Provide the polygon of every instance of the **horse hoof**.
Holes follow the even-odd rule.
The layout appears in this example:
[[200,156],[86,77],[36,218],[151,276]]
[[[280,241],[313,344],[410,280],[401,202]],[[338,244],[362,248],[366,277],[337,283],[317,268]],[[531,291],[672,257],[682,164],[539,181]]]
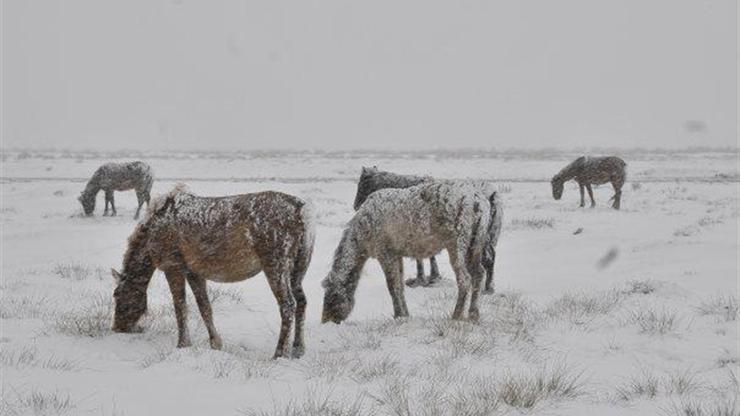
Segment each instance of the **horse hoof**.
[[406,286],[411,287],[426,286],[425,282],[426,283],[423,279],[416,277],[418,278],[410,279],[406,280]]
[[191,347],[191,342],[190,340],[187,340],[183,341],[179,341],[177,345],[177,348],[186,348]]
[[490,295],[494,294],[495,293],[493,288],[487,288],[483,290],[483,294]]
[[297,359],[301,358],[304,354],[305,353],[305,349],[302,347],[293,347],[292,354],[292,358]]
[[210,345],[212,349],[217,350],[221,350],[222,348],[222,339],[221,341],[220,337],[215,337],[210,340]]

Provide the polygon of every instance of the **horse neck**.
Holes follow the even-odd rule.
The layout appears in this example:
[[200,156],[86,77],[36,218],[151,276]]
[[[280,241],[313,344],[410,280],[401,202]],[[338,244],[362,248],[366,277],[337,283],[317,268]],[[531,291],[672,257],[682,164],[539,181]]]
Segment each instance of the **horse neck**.
[[357,287],[361,271],[367,259],[367,257],[360,248],[358,242],[354,229],[351,225],[344,233],[335,254],[332,268],[332,272],[337,277],[335,283],[342,286],[347,294],[353,295]]
[[94,197],[98,193],[101,188],[98,182],[97,175],[94,176],[88,181],[85,188],[83,192],[84,195],[88,197]]
[[579,159],[568,165],[559,172],[557,176],[561,182],[567,181],[573,178],[577,175],[578,168],[580,168]]

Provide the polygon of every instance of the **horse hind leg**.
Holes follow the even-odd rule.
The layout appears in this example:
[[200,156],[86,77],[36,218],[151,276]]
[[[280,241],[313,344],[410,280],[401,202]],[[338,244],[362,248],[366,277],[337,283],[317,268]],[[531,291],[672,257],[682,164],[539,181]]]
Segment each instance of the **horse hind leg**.
[[591,208],[594,208],[596,204],[595,205],[595,200],[593,194],[593,192],[591,184],[587,184],[586,187],[589,196],[591,201]]
[[287,266],[286,261],[282,261],[283,264],[267,265],[264,270],[266,276],[271,289],[277,301],[281,317],[281,327],[275,352],[273,357],[274,359],[286,356],[290,335],[297,309],[296,304],[290,280],[290,268]]
[[134,219],[138,219],[142,207],[145,201],[146,202],[148,207],[148,200],[147,196],[142,193],[137,192],[137,197],[138,205],[137,210],[134,216]]
[[429,258],[430,266],[430,275],[429,284],[435,283],[436,282],[440,280],[441,278],[435,256],[433,256]]
[[483,293],[488,294],[494,294],[494,269],[496,254],[495,249],[491,248],[487,248],[484,252],[482,259],[482,264],[486,274],[486,279],[484,288]]
[[471,259],[467,265],[472,279],[471,294],[471,298],[468,315],[471,322],[478,322],[480,318],[479,305],[479,296],[480,296],[484,273],[484,269],[480,260],[481,259]]
[[189,271],[186,272],[186,277],[194,296],[209,335],[210,345],[212,349],[220,350],[222,347],[222,340],[215,327],[213,320],[213,315],[210,301],[208,298],[205,279],[204,279]]
[[115,207],[114,196],[114,192],[112,189],[110,192],[110,201],[111,209],[112,211],[111,216],[116,216],[117,214],[116,208]]
[[464,251],[458,254],[457,249],[448,249],[451,264],[456,276],[458,288],[458,297],[452,316],[453,320],[464,320],[464,311],[468,293],[471,287],[471,277],[464,259],[465,256]]
[[623,178],[622,180],[614,181],[612,183],[615,193],[613,197],[612,198],[614,201],[612,207],[615,209],[619,210],[621,206],[621,197],[622,193],[621,189],[623,185],[624,181]]
[[293,343],[292,354],[292,358],[300,358],[305,352],[304,329],[305,316],[307,304],[307,300],[302,287],[302,281],[306,273],[312,253],[306,252],[312,249],[309,247],[302,247],[298,251],[291,275],[292,279],[291,284],[292,293],[296,302],[294,339]]

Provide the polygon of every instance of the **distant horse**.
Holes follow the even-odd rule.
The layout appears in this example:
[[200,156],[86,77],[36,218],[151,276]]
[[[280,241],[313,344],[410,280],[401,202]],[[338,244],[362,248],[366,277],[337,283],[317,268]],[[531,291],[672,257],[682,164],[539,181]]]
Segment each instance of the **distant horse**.
[[[435,179],[427,176],[402,175],[379,170],[375,167],[369,168],[363,167],[358,183],[354,206],[356,212],[367,198],[373,193],[382,189],[402,189],[417,185],[426,182],[430,182]],[[430,277],[427,279],[424,272],[424,267],[422,259],[416,259],[417,267],[417,277],[414,279],[409,279],[406,283],[409,287],[422,286],[427,286],[440,280],[441,278],[435,256],[433,255],[429,257],[430,267]]]
[[[357,189],[354,206],[356,212],[369,196],[380,189],[403,189],[436,180],[432,177],[426,176],[402,175],[380,170],[376,167],[368,168],[363,166]],[[486,280],[484,293],[493,293],[493,272],[496,254],[495,249],[501,228],[502,214],[502,209],[500,205],[494,208],[498,210],[498,215],[493,216],[498,223],[484,252],[483,265],[486,272]],[[429,257],[430,265],[430,277],[426,279],[422,260],[417,259],[417,278],[409,279],[406,283],[409,287],[422,286],[427,286],[439,280],[440,276],[435,256]],[[485,187],[485,184],[478,184]]]
[[468,293],[470,296],[469,319],[475,321],[479,319],[478,301],[484,272],[482,264],[483,252],[493,230],[491,208],[498,206],[497,194],[484,192],[481,187],[464,182],[441,181],[428,183],[404,189],[384,189],[373,193],[361,207],[347,225],[335,253],[331,270],[322,283],[325,290],[322,321],[339,323],[346,319],[353,309],[355,293],[363,266],[370,257],[377,259],[381,264],[392,300],[395,318],[409,316],[404,294],[402,257],[425,258],[446,249],[456,276],[458,288],[458,297],[452,316],[456,320],[462,320]]
[[147,218],[138,225],[129,240],[123,263],[123,272],[111,271],[118,284],[114,292],[115,308],[112,330],[119,332],[131,332],[147,308],[147,287],[155,269],[164,271],[172,294],[178,330],[178,348],[191,345],[187,323],[185,280],[193,293],[209,334],[211,348],[219,349],[223,346],[213,322],[212,312],[206,289],[206,280],[221,282],[235,282],[245,280],[263,271],[278,304],[282,323],[274,358],[287,355],[291,328],[295,320],[295,333],[291,356],[299,358],[305,351],[303,331],[307,301],[302,288],[302,281],[311,260],[314,238],[306,204],[296,197],[276,192],[266,192],[220,197],[199,197],[176,187],[172,192],[154,202],[148,212]]
[[138,201],[138,207],[134,217],[136,220],[145,201],[148,207],[150,199],[150,193],[153,181],[153,172],[149,165],[140,161],[125,163],[108,163],[99,167],[95,172],[78,199],[81,203],[86,215],[91,215],[94,210],[97,193],[102,189],[105,193],[105,205],[104,216],[108,215],[109,203],[113,217],[117,214],[114,202],[114,191],[121,191],[135,189]]
[[554,199],[558,200],[561,198],[565,182],[569,180],[574,179],[579,184],[581,200],[580,207],[585,207],[584,191],[584,187],[588,192],[591,202],[591,207],[595,207],[595,202],[591,185],[598,185],[610,182],[616,192],[612,198],[614,202],[612,206],[615,209],[620,209],[621,197],[621,191],[626,179],[626,164],[621,158],[612,156],[604,157],[597,157],[581,156],[564,168],[551,179],[552,192]]

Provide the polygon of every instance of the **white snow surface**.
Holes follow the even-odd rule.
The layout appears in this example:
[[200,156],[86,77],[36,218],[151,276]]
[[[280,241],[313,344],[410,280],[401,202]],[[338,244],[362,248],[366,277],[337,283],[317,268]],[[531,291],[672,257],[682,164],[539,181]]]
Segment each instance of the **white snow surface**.
[[[260,410],[273,414],[289,402],[302,405],[310,397],[327,399],[338,408],[358,400],[361,412],[393,415],[393,391],[406,393],[411,414],[464,414],[457,405],[480,406],[488,400],[491,414],[606,415],[676,414],[686,406],[733,406],[737,413],[740,348],[737,308],[738,286],[739,169],[737,152],[663,153],[655,151],[629,160],[621,211],[610,209],[611,186],[595,187],[596,209],[580,208],[577,185],[567,182],[561,201],[552,200],[549,179],[571,160],[558,155],[474,158],[360,153],[351,157],[320,154],[267,154],[251,157],[205,154],[144,159],[157,173],[151,195],[163,194],[182,181],[197,195],[214,196],[270,190],[293,194],[311,203],[316,239],[312,262],[303,284],[308,298],[306,354],[301,360],[271,359],[280,321],[277,306],[264,277],[233,284],[208,283],[214,302],[214,319],[226,346],[222,351],[211,350],[193,298],[188,294],[193,348],[176,349],[176,331],[170,295],[163,274],[156,272],[149,290],[149,312],[142,322],[144,333],[120,334],[110,332],[110,302],[115,284],[108,269],[120,267],[127,239],[134,227],[135,192],[116,192],[117,217],[103,217],[100,202],[94,217],[83,217],[77,196],[96,167],[111,159],[70,152],[4,152],[0,185],[0,223],[2,227],[0,325],[0,414],[139,415],[228,415]],[[405,289],[411,319],[394,322],[384,275],[375,259],[368,262],[361,278],[352,315],[344,324],[320,324],[323,291],[320,281],[327,276],[344,225],[352,216],[356,183],[363,165],[396,172],[438,177],[494,180],[507,215],[498,244],[495,271],[496,295],[482,297],[480,325],[448,321],[457,287],[445,253],[438,258],[445,280],[436,287]],[[541,396],[530,408],[504,395],[507,380],[528,380],[555,368],[579,379],[575,390]],[[655,378],[655,394],[639,392],[634,385],[648,385]],[[414,262],[406,260],[405,275],[415,276]]]

